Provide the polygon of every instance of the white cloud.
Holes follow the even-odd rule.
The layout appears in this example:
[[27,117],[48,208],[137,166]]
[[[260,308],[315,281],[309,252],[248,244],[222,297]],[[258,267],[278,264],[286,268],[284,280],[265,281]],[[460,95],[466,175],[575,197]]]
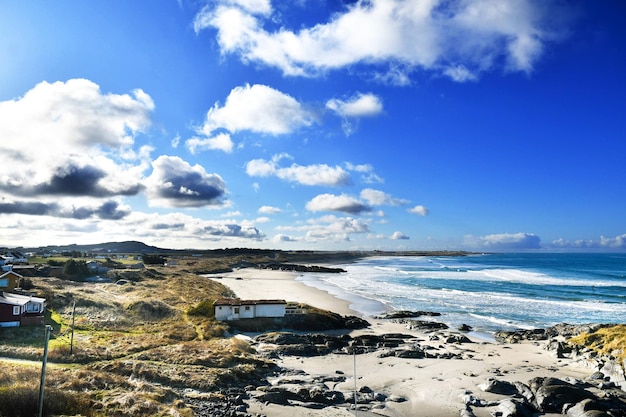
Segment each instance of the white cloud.
[[622,234],[614,237],[608,237],[602,236],[597,240],[577,240],[571,241],[561,238],[553,241],[552,245],[556,247],[562,248],[583,249],[581,248],[592,249],[626,249],[626,234]]
[[287,242],[296,242],[300,241],[300,239],[292,237],[288,235],[284,234],[276,234],[272,239],[272,243],[277,244]]
[[232,133],[243,131],[249,131],[274,135],[278,135],[290,133],[299,128],[311,125],[315,120],[315,115],[306,109],[295,99],[291,96],[265,85],[258,84],[252,85],[247,84],[232,89],[223,107],[216,103],[208,112],[201,132],[207,136],[211,136],[216,129],[224,129]]
[[328,100],[326,104],[326,108],[330,109],[342,117],[350,117],[354,118],[375,116],[380,114],[384,108],[379,97],[371,93],[366,94],[358,93],[346,101],[335,99]]
[[393,240],[409,240],[410,238],[410,237],[399,231],[395,231],[391,236],[390,238]]
[[86,79],[72,79],[66,82],[39,83],[21,98],[0,102],[0,137],[4,138],[0,143],[0,164],[3,168],[3,173],[0,177],[0,188],[8,193],[26,196],[54,195],[60,197],[134,195],[142,190],[141,181],[143,173],[149,166],[148,159],[151,148],[143,147],[137,151],[133,149],[136,136],[146,131],[151,125],[150,115],[155,106],[150,96],[141,90],[135,90],[128,94],[102,93],[98,85]]
[[[197,131],[198,136],[186,140],[185,145],[191,153],[209,150],[220,150],[228,153],[232,152],[234,145],[230,135],[242,131],[246,131],[277,136],[291,133],[298,129],[312,125],[316,120],[316,115],[307,109],[295,99],[289,95],[265,85],[256,84],[252,86],[248,84],[232,89],[223,107],[216,103],[208,112],[204,123]],[[228,133],[216,131],[225,129]]]
[[284,154],[273,156],[272,160],[257,159],[249,161],[246,165],[246,172],[249,176],[258,177],[264,177],[275,176],[285,181],[297,183],[303,185],[315,185],[338,186],[350,184],[350,175],[342,168],[338,166],[332,167],[325,164],[319,164],[304,166],[296,164],[286,167],[279,167],[278,164],[282,159],[289,159],[291,156]]
[[224,199],[226,192],[225,184],[222,178],[216,174],[208,174],[202,166],[198,165],[192,166],[179,157],[162,155],[153,162],[153,172],[146,181],[148,198],[151,205],[165,207],[202,207],[213,206],[222,207],[226,205]]
[[263,206],[258,209],[258,213],[263,214],[272,214],[270,215],[281,213],[282,211],[281,209],[277,207],[270,206],[264,205],[266,206]]
[[369,211],[371,211],[371,207],[370,207],[358,199],[344,194],[339,195],[327,194],[320,194],[315,197],[306,204],[306,209],[313,212],[320,211],[336,211],[354,215]]
[[358,118],[375,116],[381,113],[383,108],[381,100],[375,95],[370,93],[366,94],[358,93],[346,101],[335,99],[328,100],[326,104],[326,108],[332,110],[342,118],[342,127],[345,134],[349,135],[354,132],[358,123]]
[[345,166],[347,170],[361,173],[361,179],[364,183],[369,184],[380,183],[384,183],[383,179],[375,173],[373,167],[369,164],[358,164],[356,165],[346,161]]
[[512,233],[493,234],[480,237],[466,236],[465,240],[465,244],[472,247],[494,250],[514,250],[537,249],[541,248],[540,244],[541,240],[537,235],[530,233],[523,233]]
[[360,195],[361,199],[366,201],[373,206],[388,205],[394,206],[406,204],[409,202],[407,200],[394,198],[390,195],[382,191],[368,188],[361,191]]
[[425,206],[421,205],[418,205],[414,207],[407,210],[409,213],[416,214],[422,216],[427,216],[429,212],[429,211]]
[[287,226],[277,227],[277,230],[304,233],[303,241],[310,242],[326,241],[339,242],[350,241],[350,236],[354,234],[366,234],[370,232],[369,225],[361,219],[357,219],[350,217],[338,217],[333,215],[330,215],[308,220],[306,224],[298,226]]
[[220,133],[212,137],[203,137],[205,138],[193,137],[185,141],[185,144],[190,153],[195,154],[199,151],[214,150],[220,150],[231,154],[234,145],[229,134],[225,133]]
[[[300,76],[315,76],[326,71],[362,64],[370,66],[377,79],[387,79],[396,84],[408,84],[408,75],[418,69],[432,70],[449,76],[458,81],[466,81],[474,78],[476,73],[492,69],[496,66],[513,71],[530,72],[543,52],[546,42],[554,40],[565,20],[550,19],[550,4],[529,0],[461,0],[454,2],[439,0],[423,0],[417,1],[389,0],[359,1],[332,15],[329,21],[294,31],[282,27],[276,31],[267,31],[263,26],[275,17],[268,5],[257,8],[234,6],[230,0],[223,0],[212,6],[205,7],[195,18],[195,31],[211,28],[217,29],[217,39],[223,53],[237,54],[245,62],[260,62],[280,69],[285,75]],[[387,67],[387,71],[380,71],[380,67]]]

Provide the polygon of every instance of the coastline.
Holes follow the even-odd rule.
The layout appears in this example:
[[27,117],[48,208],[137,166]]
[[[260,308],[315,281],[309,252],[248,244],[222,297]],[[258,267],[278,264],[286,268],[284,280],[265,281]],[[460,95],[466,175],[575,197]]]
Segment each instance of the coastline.
[[[420,415],[435,417],[458,417],[465,408],[467,395],[476,395],[488,402],[501,399],[500,395],[482,391],[478,386],[493,378],[510,382],[520,381],[526,383],[536,377],[548,377],[585,379],[593,372],[574,360],[559,358],[545,349],[544,343],[528,341],[516,344],[503,344],[465,333],[472,343],[446,343],[439,337],[434,338],[432,332],[409,330],[402,324],[366,316],[371,326],[365,329],[350,331],[352,337],[362,335],[407,334],[419,340],[420,344],[464,359],[412,359],[380,356],[378,351],[353,356],[333,353],[321,356],[307,357],[283,355],[274,360],[283,369],[305,374],[313,378],[328,375],[346,375],[344,381],[327,384],[329,388],[349,393],[354,387],[354,369],[356,363],[358,388],[367,387],[386,396],[402,397],[407,400],[402,402],[385,402],[384,407],[374,410],[359,410],[360,415],[381,415],[401,417]],[[363,315],[351,308],[351,302],[322,289],[298,280],[299,273],[280,271],[249,269],[206,277],[220,281],[242,299],[280,299],[301,302],[344,315]],[[251,399],[248,413],[271,417],[338,416],[355,414],[350,409],[332,406],[317,410],[308,408],[271,404]],[[486,417],[491,415],[487,408],[473,408],[475,417]],[[439,334],[460,334],[450,329]],[[269,347],[261,345],[254,347],[260,352]]]

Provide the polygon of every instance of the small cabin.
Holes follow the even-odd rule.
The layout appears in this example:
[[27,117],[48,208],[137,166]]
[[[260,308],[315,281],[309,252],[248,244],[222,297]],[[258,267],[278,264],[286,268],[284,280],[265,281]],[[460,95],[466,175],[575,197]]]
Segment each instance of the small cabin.
[[19,285],[19,281],[23,276],[11,270],[10,270],[0,275],[0,291],[4,291],[9,292],[14,291]]
[[44,325],[45,299],[26,295],[7,293],[0,290],[0,327],[15,327],[37,325]]
[[242,300],[238,298],[223,298],[215,301],[213,305],[214,307],[214,315],[216,320],[226,321],[243,319],[264,318],[281,318],[285,316],[286,306],[287,304],[285,300]]

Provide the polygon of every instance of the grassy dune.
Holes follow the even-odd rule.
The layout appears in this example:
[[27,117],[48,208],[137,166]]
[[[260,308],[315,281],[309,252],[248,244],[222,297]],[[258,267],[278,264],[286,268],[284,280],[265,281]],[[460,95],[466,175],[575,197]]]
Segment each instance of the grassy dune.
[[[214,281],[201,277],[196,273],[227,267],[229,262],[222,259],[201,261],[192,259],[173,267],[157,267],[140,271],[115,271],[116,277],[132,281],[126,285],[77,283],[56,278],[33,277],[34,293],[47,299],[49,308],[45,323],[53,325],[49,349],[49,363],[46,381],[46,415],[123,416],[192,416],[192,411],[182,400],[183,389],[191,389],[207,395],[225,386],[238,383],[253,383],[270,370],[274,365],[258,358],[246,343],[238,339],[222,338],[226,326],[212,318],[212,301],[220,297],[232,295],[229,289]],[[30,407],[37,404],[44,332],[41,327],[0,329],[0,356],[30,360],[21,362],[0,360],[0,416],[31,416],[37,413]],[[72,311],[75,302],[73,350],[70,355]]]

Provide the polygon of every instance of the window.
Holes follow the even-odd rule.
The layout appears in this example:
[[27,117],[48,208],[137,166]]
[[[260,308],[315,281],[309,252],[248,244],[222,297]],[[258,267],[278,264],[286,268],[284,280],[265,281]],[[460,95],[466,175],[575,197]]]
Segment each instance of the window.
[[234,309],[234,313],[237,314],[239,314],[240,310],[240,309],[239,307],[235,307]]
[[250,306],[245,306],[245,310],[248,311],[250,311]]
[[20,307],[18,306],[14,306],[13,309],[13,315],[19,315],[20,313]]

